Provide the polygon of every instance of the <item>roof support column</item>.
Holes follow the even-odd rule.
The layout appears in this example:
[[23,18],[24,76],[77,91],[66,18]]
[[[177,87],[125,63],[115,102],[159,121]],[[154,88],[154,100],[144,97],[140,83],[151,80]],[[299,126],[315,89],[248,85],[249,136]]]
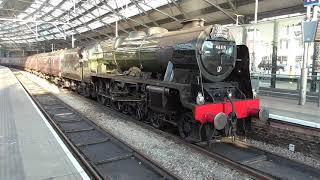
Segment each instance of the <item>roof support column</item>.
[[115,24],[115,36],[118,37],[118,21],[116,21]]
[[[315,41],[314,44],[313,60],[312,65],[312,69],[311,86],[310,91],[312,92],[316,92],[317,86],[317,68],[320,56],[320,43],[319,41]],[[315,6],[314,8],[314,12],[312,20],[315,21],[317,21],[319,8],[320,8],[319,6]],[[318,29],[319,27],[319,22],[318,24]],[[319,101],[320,103],[320,98]],[[316,33],[318,33],[317,31]],[[319,91],[320,93],[320,90]]]
[[317,84],[317,76],[318,72],[317,74],[318,67],[317,67],[320,61],[319,58],[320,60],[320,42],[316,41],[314,44],[314,52],[313,56],[312,71],[312,78],[310,91],[312,92],[316,92]]
[[309,42],[305,43],[304,44],[304,56],[302,64],[301,73],[300,83],[299,98],[299,105],[305,105],[306,101],[307,82],[308,76],[308,69],[307,64],[308,66],[309,52],[309,48],[311,43]]
[[[309,49],[311,45],[314,45],[315,37],[315,35],[317,31],[317,27],[318,23],[317,20],[318,12],[319,8],[317,7],[308,6],[307,9],[307,17],[306,21],[302,22],[303,33],[304,41],[304,56],[301,69],[301,76],[299,94],[299,105],[305,105],[306,101],[307,88],[308,76],[309,62],[308,64],[309,56]],[[313,19],[311,13],[311,12],[313,8]],[[310,34],[315,34],[313,35],[308,35]]]
[[255,25],[257,23],[258,17],[258,5],[259,7],[258,3],[259,5],[258,0],[255,0]]
[[256,38],[257,31],[256,27],[258,18],[257,15],[258,17],[258,0],[256,0],[255,7],[255,16],[254,25],[253,40],[253,50],[252,55],[253,59],[252,57],[251,70],[254,72],[256,72],[257,68],[256,70],[256,54],[255,50]]
[[273,39],[272,44],[273,48],[272,55],[272,60],[271,65],[272,63],[271,70],[271,83],[270,87],[272,88],[276,88],[276,80],[277,64],[277,58],[278,42],[279,26],[279,22],[275,21],[274,22]]
[[73,49],[75,44],[73,43],[75,43],[75,39],[73,33],[72,36],[72,47]]
[[243,45],[247,45],[247,37],[248,35],[246,26],[242,26],[242,43]]

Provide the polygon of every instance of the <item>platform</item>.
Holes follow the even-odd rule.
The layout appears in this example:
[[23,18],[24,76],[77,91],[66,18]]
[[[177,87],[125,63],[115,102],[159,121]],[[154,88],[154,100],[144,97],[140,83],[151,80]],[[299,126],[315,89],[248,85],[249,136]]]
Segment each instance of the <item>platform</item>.
[[316,106],[318,105],[316,103],[308,102],[303,106],[298,105],[298,101],[294,100],[276,97],[260,96],[261,102],[263,107],[269,109],[270,114],[270,118],[284,121],[292,123],[316,128],[320,128],[320,108]]
[[0,152],[0,180],[21,180],[28,179],[32,180],[43,179],[48,179],[61,180],[66,179],[70,180],[89,179],[87,175],[77,161],[72,155],[59,137],[39,110],[32,101],[11,71],[7,68],[0,66]]

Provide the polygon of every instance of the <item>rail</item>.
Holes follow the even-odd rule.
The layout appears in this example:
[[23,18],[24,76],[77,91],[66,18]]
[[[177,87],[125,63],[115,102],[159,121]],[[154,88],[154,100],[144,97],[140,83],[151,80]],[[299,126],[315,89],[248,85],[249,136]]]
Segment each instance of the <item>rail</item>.
[[[121,113],[110,107],[105,107],[108,111],[117,116],[122,117],[135,123],[146,128],[151,129],[159,134],[161,134],[167,138],[171,139],[180,144],[184,144],[188,147],[196,150],[207,155],[212,158],[216,161],[225,164],[234,169],[247,174],[251,176],[255,179],[291,179],[298,175],[300,176],[304,174],[307,177],[303,179],[309,179],[316,178],[320,175],[320,171],[314,168],[292,160],[252,147],[247,144],[244,145],[248,148],[241,148],[244,146],[236,147],[229,144],[239,144],[239,142],[243,145],[244,143],[237,140],[233,143],[228,143],[227,145],[230,151],[229,150],[229,154],[224,147],[217,150],[214,146],[208,146],[207,141],[194,144],[192,144],[182,139],[175,134],[165,132],[161,130],[157,129],[150,125],[142,122],[143,121],[138,121],[133,118]],[[281,161],[277,161],[280,160],[285,161],[286,165],[281,167]],[[272,168],[268,169],[263,168],[266,166],[270,167],[270,163],[272,164]],[[237,151],[234,155],[230,154],[230,153]],[[237,159],[243,155],[242,159]]]
[[212,153],[220,155],[230,160],[238,163],[244,166],[250,167],[256,170],[269,175],[274,179],[317,179],[320,175],[319,169],[315,168],[281,156],[275,154],[252,146],[243,141],[239,140],[234,140],[226,139],[221,141],[215,142],[209,145],[206,143],[199,145]]
[[36,104],[52,125],[90,176],[94,179],[129,179],[166,179],[171,180],[180,178],[165,169],[160,165],[136,150],[126,143],[105,130],[101,128],[66,104],[64,103],[55,96],[39,86],[19,73],[15,73],[16,77]]

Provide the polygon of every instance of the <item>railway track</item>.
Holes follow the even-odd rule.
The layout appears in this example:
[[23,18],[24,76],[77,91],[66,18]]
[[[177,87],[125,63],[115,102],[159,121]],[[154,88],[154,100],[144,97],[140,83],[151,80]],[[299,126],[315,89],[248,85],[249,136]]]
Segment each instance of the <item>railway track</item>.
[[289,143],[290,144],[294,145],[294,151],[296,151],[304,153],[311,157],[318,159],[320,158],[320,129],[318,128],[311,127],[292,123],[278,120],[274,119],[269,119],[268,123],[264,124],[254,120],[252,130],[249,134],[248,132],[248,137],[259,141],[263,140],[264,142],[285,148],[288,148]]
[[304,126],[305,125],[296,124],[289,122],[287,122],[275,119],[269,119],[269,124],[272,126],[277,127],[283,129],[290,130],[299,133],[303,133],[307,135],[318,136],[320,136],[320,130],[319,128]]
[[180,179],[163,168],[160,165],[141,154],[127,144],[99,127],[53,95],[30,80],[25,77],[19,72],[15,72],[16,77],[40,109],[75,155],[90,176],[94,179],[130,179],[145,180],[154,179]]
[[179,137],[172,130],[169,135],[168,133],[158,129],[156,129],[151,125],[134,119],[113,109],[109,107],[105,107],[116,115],[136,123],[149,129],[152,129],[158,133],[168,138],[186,145],[193,149],[196,149],[201,152],[218,161],[223,164],[226,164],[230,167],[239,171],[250,175],[255,179],[293,179],[301,180],[299,179],[310,180],[318,180],[320,176],[320,169],[315,168],[293,160],[280,156],[270,152],[253,147],[240,140],[233,141],[227,138],[224,138],[223,141],[213,141],[208,144],[208,142],[202,142],[191,144],[187,142]]
[[246,166],[261,172],[262,173],[267,175],[273,179],[289,179],[293,180],[295,179],[314,180],[319,179],[320,175],[319,169],[312,167],[306,165],[286,158],[254,147],[249,145],[244,142],[238,140],[234,141],[228,139],[223,141],[217,142],[213,142],[208,144],[207,142],[197,143],[197,145],[203,148],[209,152],[215,154],[217,154],[234,162],[238,163],[242,166]]
[[118,116],[134,122],[138,124],[147,128],[152,129],[156,132],[168,138],[185,145],[191,148],[196,149],[223,164],[226,164],[232,168],[250,175],[255,179],[319,179],[320,175],[320,170],[306,165],[266,151],[253,147],[242,142],[237,140],[235,141],[231,141],[227,139],[226,141],[214,142],[206,143],[208,142],[202,142],[194,144],[190,144],[178,137],[174,134],[165,132],[154,128],[150,125],[136,120],[109,107],[105,107],[109,111],[114,114]]
[[319,169],[314,168],[301,163],[274,154],[254,147],[247,144],[243,142],[238,140],[234,141],[230,141],[230,139],[224,139],[224,141],[216,142],[211,142],[210,146],[207,142],[202,142],[194,144],[191,144],[183,140],[171,131],[169,135],[168,133],[158,129],[156,129],[150,125],[140,121],[138,121],[108,107],[105,107],[110,111],[116,115],[132,121],[140,125],[150,129],[150,128],[168,138],[186,145],[193,149],[196,149],[201,152],[218,161],[223,164],[226,164],[230,167],[239,171],[250,175],[255,179],[310,179],[312,180],[319,179],[320,175]]

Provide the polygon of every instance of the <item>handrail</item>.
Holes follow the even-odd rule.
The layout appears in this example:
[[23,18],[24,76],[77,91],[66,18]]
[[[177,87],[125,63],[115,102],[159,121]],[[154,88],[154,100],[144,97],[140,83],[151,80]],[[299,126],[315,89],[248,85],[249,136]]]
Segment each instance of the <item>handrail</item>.
[[318,94],[318,106],[320,109],[320,81],[318,81],[318,85],[319,89]]
[[[278,77],[290,77],[288,78],[296,77],[300,78],[302,76],[300,75],[295,75],[279,74],[263,73],[251,73],[251,77],[259,76],[270,77],[273,75],[276,75]],[[311,78],[313,77],[320,78],[320,74],[318,75],[308,75],[308,79],[310,76]]]
[[[259,82],[256,88],[257,89],[261,88],[260,87],[259,83],[262,82],[264,82],[272,78],[272,75],[276,75],[276,80],[283,78],[285,78],[289,79],[288,83],[291,82],[292,84],[292,80],[295,80],[294,84],[296,84],[297,88],[298,91],[300,86],[299,82],[301,78],[301,76],[299,75],[295,75],[279,74],[275,74],[267,73],[269,74],[263,73],[251,73],[251,78],[256,80]],[[308,75],[308,80],[313,80],[314,84],[317,89],[318,86],[318,91],[317,100],[316,102],[318,107],[320,108],[320,74],[316,75]],[[287,88],[281,88],[284,89],[293,90],[289,87]],[[315,92],[317,91],[316,89]]]

